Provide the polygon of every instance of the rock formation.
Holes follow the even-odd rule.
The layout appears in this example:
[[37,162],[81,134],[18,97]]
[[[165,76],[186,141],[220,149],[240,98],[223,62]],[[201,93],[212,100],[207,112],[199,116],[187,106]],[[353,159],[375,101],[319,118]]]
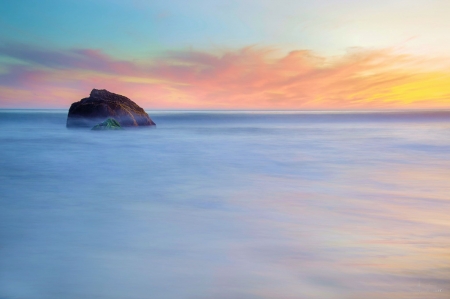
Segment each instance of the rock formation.
[[116,121],[123,127],[151,126],[155,125],[146,112],[139,106],[128,98],[124,96],[113,93],[106,90],[101,90],[93,89],[90,94],[90,96],[72,104],[69,110],[66,125],[68,128],[73,127],[91,127],[109,118],[113,118]]
[[114,119],[112,118],[108,118],[108,119],[101,123],[93,127],[92,130],[121,130],[122,128],[118,122]]

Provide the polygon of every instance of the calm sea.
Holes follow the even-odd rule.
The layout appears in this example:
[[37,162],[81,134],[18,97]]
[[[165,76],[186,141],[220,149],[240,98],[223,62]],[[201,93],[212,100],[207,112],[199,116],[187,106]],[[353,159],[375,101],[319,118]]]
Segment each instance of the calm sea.
[[394,112],[149,112],[157,127],[104,132],[65,129],[66,111],[2,110],[0,114],[0,299],[295,299],[419,299],[450,299],[450,111]]

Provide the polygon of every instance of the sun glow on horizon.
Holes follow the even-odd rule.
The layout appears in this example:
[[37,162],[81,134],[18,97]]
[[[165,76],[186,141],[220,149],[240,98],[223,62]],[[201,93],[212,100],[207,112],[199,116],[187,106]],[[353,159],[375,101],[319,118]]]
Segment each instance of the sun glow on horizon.
[[123,94],[147,108],[156,109],[285,109],[319,110],[402,109],[429,109],[450,108],[450,75],[447,58],[430,60],[385,49],[352,49],[340,56],[324,57],[307,50],[299,50],[280,55],[281,51],[271,48],[251,47],[214,53],[203,51],[172,51],[160,56],[137,62],[117,59],[99,50],[51,50],[20,45],[8,45],[0,49],[1,54],[17,60],[21,64],[9,64],[0,76],[0,106],[14,108],[24,107],[63,108],[85,96],[93,88],[107,89],[113,92]]

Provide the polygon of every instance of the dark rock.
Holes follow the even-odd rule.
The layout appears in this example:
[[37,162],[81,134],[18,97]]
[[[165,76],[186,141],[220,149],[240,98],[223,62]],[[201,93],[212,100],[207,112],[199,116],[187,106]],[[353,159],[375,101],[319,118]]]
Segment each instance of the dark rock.
[[139,106],[128,98],[124,96],[112,93],[106,90],[101,90],[93,89],[90,94],[90,96],[72,104],[69,110],[66,125],[68,127],[91,127],[109,118],[113,118],[115,120],[123,127],[151,126],[155,125],[146,112]]
[[122,130],[122,128],[118,122],[114,119],[112,118],[108,118],[108,119],[101,123],[93,127],[92,130]]

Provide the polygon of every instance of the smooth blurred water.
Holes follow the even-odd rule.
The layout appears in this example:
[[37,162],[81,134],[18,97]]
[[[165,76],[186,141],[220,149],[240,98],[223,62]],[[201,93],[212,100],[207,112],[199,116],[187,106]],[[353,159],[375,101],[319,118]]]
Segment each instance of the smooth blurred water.
[[450,112],[308,112],[149,112],[158,127],[106,132],[65,129],[66,111],[1,110],[0,116],[0,299],[53,299],[106,298],[110,299],[185,298],[213,299],[296,298],[356,299],[365,298],[450,298]]

